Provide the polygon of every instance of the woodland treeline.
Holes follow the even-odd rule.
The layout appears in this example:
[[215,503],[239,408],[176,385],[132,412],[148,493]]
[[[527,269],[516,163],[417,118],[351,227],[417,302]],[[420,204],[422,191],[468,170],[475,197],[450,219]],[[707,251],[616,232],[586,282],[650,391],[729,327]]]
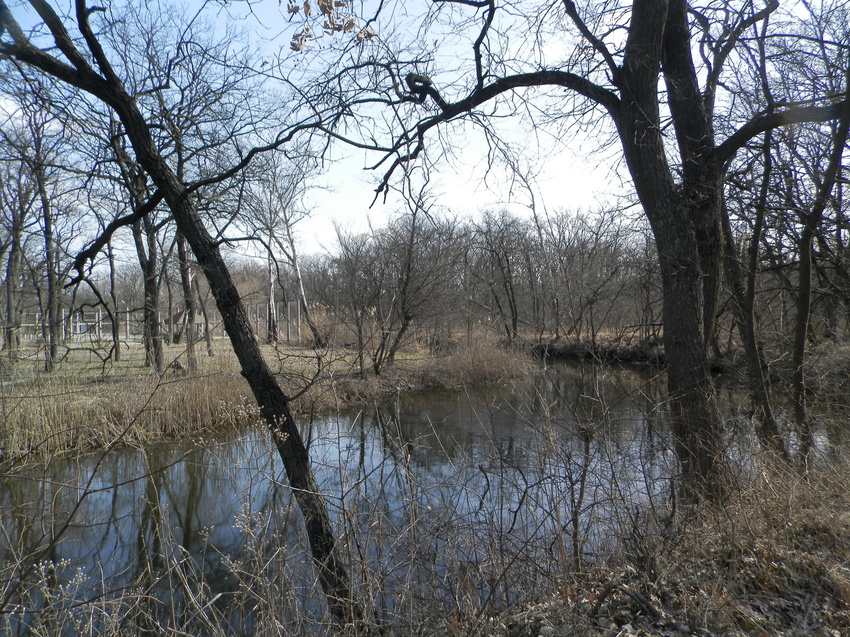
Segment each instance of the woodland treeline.
[[[356,601],[325,505],[289,405],[256,340],[244,296],[290,294],[300,305],[316,346],[357,344],[363,367],[381,371],[408,338],[439,349],[448,337],[488,328],[505,340],[538,343],[661,336],[667,373],[669,421],[684,498],[720,500],[731,485],[711,360],[739,342],[754,406],[754,427],[764,447],[785,460],[797,447],[803,469],[814,441],[804,370],[811,341],[846,336],[848,288],[845,150],[850,126],[850,24],[846,2],[776,3],[639,0],[597,4],[462,0],[429,4],[420,16],[368,3],[324,2],[279,6],[282,39],[252,46],[238,28],[265,20],[237,3],[205,3],[190,15],[165,4],[130,2],[54,7],[45,0],[10,5],[0,0],[0,77],[3,87],[3,180],[4,348],[14,357],[17,316],[28,307],[39,307],[47,372],[61,359],[59,309],[95,299],[105,309],[119,308],[119,276],[139,277],[114,268],[116,250],[130,244],[140,276],[148,364],[163,369],[162,328],[155,311],[167,287],[182,303],[189,326],[213,299],[245,378],[251,387],[298,500],[331,614],[342,622],[359,622],[368,611]],[[611,194],[633,199],[634,214],[607,208],[579,215],[550,213],[564,202],[544,202],[519,218],[495,210],[466,221],[433,212],[427,187],[430,172],[464,149],[475,130],[489,166],[533,187],[533,167],[580,131],[618,164],[623,177]],[[316,260],[302,256],[296,232],[311,181],[341,145],[369,154],[379,198],[395,196],[403,208],[389,225],[363,236],[339,235],[339,250]],[[781,434],[771,410],[766,343],[777,343],[791,372],[796,445]],[[250,251],[267,273],[240,290],[231,265],[238,250]]]
[[[615,356],[640,360],[660,357],[662,284],[649,230],[633,209],[538,214],[485,209],[473,220],[414,206],[397,211],[386,225],[362,233],[338,229],[331,248],[324,253],[297,255],[298,223],[308,223],[299,200],[281,204],[300,211],[292,219],[275,218],[245,232],[252,248],[230,253],[231,270],[245,302],[253,306],[262,326],[258,335],[269,342],[286,340],[281,324],[296,315],[283,316],[285,304],[305,301],[316,332],[304,325],[303,344],[357,350],[362,372],[380,373],[406,345],[443,355],[468,339],[491,336],[494,344],[545,349],[552,354]],[[62,322],[72,313],[103,309],[99,343],[89,337],[87,346],[101,348],[105,356],[120,357],[127,321],[133,324],[132,335],[143,331],[147,365],[162,365],[162,342],[185,342],[193,349],[215,307],[203,274],[167,224],[133,227],[134,244],[127,237],[112,247],[82,284],[69,287],[79,244],[75,241],[87,222],[69,196],[53,221],[52,207],[26,195],[39,192],[38,178],[20,156],[10,153],[3,165],[15,179],[6,179],[3,224],[3,351],[13,361],[20,350],[23,316],[28,316],[29,333],[36,332],[46,362],[62,359],[63,348],[80,346],[61,342]],[[730,211],[740,206],[740,213],[730,217],[727,250],[729,271],[748,283],[743,300],[753,306],[759,339],[775,352],[788,351],[798,314],[800,218],[789,202],[804,210],[814,193],[786,171],[775,170],[775,181],[762,201],[754,200],[750,184],[733,181],[729,185]],[[847,261],[847,207],[839,185],[816,229],[812,257],[814,275],[809,343],[846,339],[850,322],[850,272]],[[734,290],[727,280],[711,345],[714,364],[721,366],[742,351]],[[48,192],[59,193],[75,180],[71,167],[58,166],[45,181]],[[240,219],[257,213],[244,199],[234,201]],[[286,183],[294,197],[309,190],[305,184]],[[762,210],[755,232],[749,213],[756,205]],[[273,196],[261,183],[254,194]],[[216,335],[215,317],[206,328]],[[126,263],[134,251],[137,263]],[[776,145],[777,163],[783,148]],[[790,361],[779,361],[787,371]]]

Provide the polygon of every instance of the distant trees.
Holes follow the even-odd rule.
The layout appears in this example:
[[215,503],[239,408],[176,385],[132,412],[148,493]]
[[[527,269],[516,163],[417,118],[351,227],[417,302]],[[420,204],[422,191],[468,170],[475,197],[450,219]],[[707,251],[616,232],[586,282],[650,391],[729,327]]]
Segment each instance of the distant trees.
[[323,348],[325,339],[312,315],[311,307],[304,285],[298,248],[295,236],[295,225],[309,215],[304,208],[303,199],[310,185],[311,174],[318,170],[316,157],[308,152],[294,154],[293,159],[278,155],[264,158],[257,162],[257,174],[247,190],[241,222],[263,247],[267,264],[268,296],[267,310],[268,332],[270,341],[278,341],[277,289],[284,292],[283,301],[287,299],[284,282],[286,270],[291,270],[295,288],[295,295],[304,318],[308,325],[316,348]]
[[581,343],[589,343],[593,348],[600,333],[607,333],[609,340],[641,323],[641,318],[630,305],[626,288],[635,289],[639,286],[658,286],[658,279],[650,274],[645,278],[639,270],[639,258],[633,252],[632,244],[639,241],[640,234],[628,232],[623,222],[617,219],[620,212],[616,210],[602,210],[592,214],[580,214],[561,212],[536,222],[541,235],[539,251],[548,255],[548,294],[540,301],[549,303],[554,329],[553,341],[571,337]]
[[317,298],[334,311],[336,318],[354,335],[361,374],[365,373],[367,357],[373,373],[380,374],[384,367],[392,363],[401,346],[420,328],[448,316],[457,297],[454,292],[463,255],[460,230],[457,223],[431,215],[420,205],[412,204],[409,209],[396,216],[387,226],[364,234],[351,234],[338,229],[337,236],[339,251],[327,261],[329,286],[315,292]]
[[593,214],[561,212],[537,221],[502,210],[484,212],[480,220],[464,224],[414,207],[398,212],[387,224],[364,233],[337,232],[338,248],[321,262],[311,261],[306,277],[311,294],[340,326],[331,342],[356,348],[361,374],[369,367],[376,374],[392,362],[400,346],[411,340],[436,352],[470,332],[490,331],[507,344],[523,347],[571,342],[577,346],[593,348],[600,337],[606,344],[634,342],[648,316],[653,321],[660,299],[658,274],[648,264],[642,232],[628,231],[606,211]]
[[524,300],[520,296],[521,292],[532,290],[535,274],[529,263],[533,250],[530,244],[526,225],[519,219],[503,210],[497,213],[485,212],[481,221],[474,226],[474,246],[469,270],[479,290],[486,291],[479,301],[500,324],[508,342],[513,342],[519,336],[520,322],[520,307]]
[[62,330],[62,286],[71,263],[67,251],[78,217],[74,192],[77,185],[67,169],[66,157],[70,152],[66,124],[45,109],[43,101],[51,98],[45,93],[29,95],[14,90],[9,94],[16,99],[16,109],[0,127],[0,160],[3,182],[0,192],[0,218],[2,222],[0,233],[0,257],[5,256],[3,347],[12,358],[18,345],[21,312],[26,308],[39,318],[40,335],[44,343],[44,371],[52,371],[58,359]]

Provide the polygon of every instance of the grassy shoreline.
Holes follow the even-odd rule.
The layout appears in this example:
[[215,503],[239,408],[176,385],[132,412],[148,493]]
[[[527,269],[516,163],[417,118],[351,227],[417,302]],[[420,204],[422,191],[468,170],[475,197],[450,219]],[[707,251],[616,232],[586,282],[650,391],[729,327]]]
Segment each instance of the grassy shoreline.
[[[617,550],[603,560],[545,581],[552,593],[493,614],[474,588],[453,610],[437,597],[425,599],[421,611],[428,623],[405,635],[491,635],[498,637],[579,635],[669,637],[673,635],[724,635],[752,637],[807,634],[829,637],[850,634],[850,491],[846,488],[850,457],[841,449],[806,478],[765,458],[753,458],[753,469],[720,507],[680,507],[674,517],[658,519],[642,512],[631,527],[615,530]],[[259,413],[233,356],[222,342],[214,357],[201,356],[199,374],[190,376],[174,368],[159,376],[141,367],[140,349],[131,350],[124,362],[107,366],[86,360],[70,360],[56,375],[38,375],[36,362],[26,361],[11,384],[3,385],[3,410],[7,459],[38,457],[119,443],[133,444],[241,427],[259,421]],[[526,352],[501,350],[495,343],[481,343],[440,358],[406,351],[384,375],[360,377],[354,354],[341,350],[326,353],[323,372],[292,405],[299,415],[317,414],[374,401],[389,395],[433,388],[450,389],[469,384],[493,383],[528,376],[535,361]],[[282,346],[265,351],[285,390],[293,394],[314,376],[315,360],[312,350]],[[822,354],[830,370],[820,387],[828,388],[845,373],[840,351]],[[639,510],[625,500],[616,502],[626,517]],[[178,360],[183,350],[172,345],[167,360]],[[18,426],[18,438],[10,437],[10,428]],[[493,525],[497,538],[503,530]]]
[[[43,374],[38,351],[24,352],[13,367],[6,360],[0,385],[0,459],[4,460],[104,447],[114,443],[143,444],[148,441],[190,436],[207,431],[224,431],[260,422],[259,411],[226,339],[215,341],[214,356],[207,356],[201,343],[197,348],[198,371],[193,374],[186,373],[186,351],[179,345],[165,347],[166,372],[160,376],[145,366],[141,345],[124,346],[121,362],[101,361],[94,349],[71,350],[53,374]],[[535,358],[663,366],[664,355],[657,345],[629,346],[605,342],[538,347],[518,346],[508,350],[491,338],[466,343],[446,355],[434,355],[417,350],[400,352],[395,363],[377,376],[369,370],[361,376],[355,354],[342,348],[323,351],[320,366],[312,348],[289,345],[264,345],[265,355],[285,392],[294,397],[292,407],[297,416],[321,414],[379,400],[384,396],[434,389],[459,389],[465,386],[490,384],[527,376],[536,365]],[[812,350],[806,372],[813,403],[828,404],[831,410],[846,411],[850,384],[850,345],[833,344]],[[782,357],[774,354],[771,369],[775,387],[781,391],[789,375]],[[745,371],[734,357],[723,366],[724,376],[744,385]]]
[[[39,372],[40,364],[36,357],[22,357],[0,387],[0,455],[9,460],[104,447],[113,444],[135,444],[244,427],[260,422],[259,410],[226,341],[218,341],[214,356],[198,355],[198,372],[187,374],[184,350],[180,345],[166,347],[167,370],[162,376],[143,366],[143,352],[138,346],[125,349],[120,363],[99,361],[90,351],[71,352],[57,371],[49,375]],[[437,358],[416,351],[400,353],[394,365],[378,376],[368,372],[361,377],[354,354],[343,350],[324,351],[320,368],[313,349],[291,346],[264,346],[266,357],[286,393],[296,397],[291,405],[297,416],[325,413],[380,399],[388,395],[436,388],[453,389],[466,385],[492,383],[529,374],[533,366],[532,355],[518,351],[507,351],[494,344],[480,344]]]

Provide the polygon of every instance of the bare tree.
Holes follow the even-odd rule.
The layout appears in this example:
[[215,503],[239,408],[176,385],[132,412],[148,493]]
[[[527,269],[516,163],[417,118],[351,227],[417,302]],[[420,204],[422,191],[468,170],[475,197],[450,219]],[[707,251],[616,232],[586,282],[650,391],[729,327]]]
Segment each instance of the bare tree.
[[[10,126],[0,128],[0,137],[11,155],[5,159],[18,164],[17,177],[10,183],[20,190],[17,195],[7,191],[9,216],[11,224],[11,249],[8,264],[11,285],[7,285],[7,314],[14,315],[14,283],[20,276],[22,251],[21,234],[25,226],[37,226],[43,248],[33,270],[39,272],[32,282],[41,308],[42,335],[46,344],[44,370],[48,372],[52,371],[57,360],[62,328],[61,309],[61,230],[71,218],[68,180],[62,176],[60,155],[66,152],[66,129],[63,123],[42,106],[50,98],[46,88],[34,83],[36,95],[16,95],[18,110],[9,120]],[[8,338],[5,346],[11,347]]]
[[[15,358],[19,343],[19,329],[21,321],[21,305],[23,252],[25,248],[26,230],[35,223],[32,216],[37,199],[36,189],[27,177],[26,168],[18,158],[4,156],[0,165],[2,180],[0,187],[0,197],[2,217],[2,243],[5,260],[4,299],[3,347],[8,357]],[[4,145],[8,149],[13,147]]]
[[374,236],[374,249],[383,284],[379,288],[373,311],[377,326],[376,342],[370,354],[374,373],[380,374],[384,366],[392,364],[399,349],[406,340],[415,325],[444,310],[449,295],[446,293],[462,255],[455,240],[456,232],[455,224],[449,220],[440,220],[429,213],[424,192],[420,192],[415,200],[409,200],[406,211]]
[[276,328],[276,317],[272,326],[272,319],[276,314],[275,282],[281,283],[282,278],[277,253],[281,256],[294,275],[297,297],[301,312],[309,327],[314,346],[318,352],[327,344],[312,315],[302,276],[298,249],[294,229],[297,223],[307,217],[303,201],[311,174],[318,170],[316,158],[311,153],[303,151],[293,153],[290,159],[278,154],[265,157],[258,172],[260,176],[247,199],[247,207],[251,210],[244,220],[266,245],[269,283],[270,287],[268,312],[270,339],[277,340],[277,336],[272,337],[272,327]]
[[[456,66],[442,75],[431,61],[439,58],[430,51],[431,35],[419,35],[430,48],[404,58],[373,50],[377,59],[364,60],[348,69],[336,67],[331,72],[335,82],[347,77],[346,93],[361,95],[351,110],[362,131],[377,102],[390,103],[397,111],[387,140],[370,146],[386,153],[383,192],[398,167],[421,156],[437,129],[463,121],[483,123],[491,132],[498,122],[487,115],[524,110],[534,122],[563,122],[565,118],[607,117],[655,239],[663,288],[663,335],[668,371],[672,428],[684,491],[689,497],[719,499],[729,486],[724,458],[722,425],[711,375],[707,348],[714,334],[723,262],[722,206],[724,178],[730,161],[744,145],[764,132],[796,122],[836,120],[848,102],[846,94],[812,92],[804,102],[738,115],[734,121],[720,112],[728,105],[723,80],[728,66],[746,63],[746,48],[754,38],[783,38],[782,28],[761,34],[755,27],[779,7],[773,0],[758,10],[749,4],[691,7],[683,0],[636,0],[580,10],[571,0],[541,10],[496,4],[495,0],[461,0],[436,4],[425,24],[457,29],[452,34],[470,43],[465,57],[458,56],[458,41],[450,39]],[[530,34],[527,43],[519,47],[510,35],[521,31]],[[327,104],[329,97],[316,93],[316,101]],[[384,125],[374,117],[375,128]]]
[[[289,397],[284,394],[262,355],[243,304],[222,257],[219,246],[202,221],[194,193],[202,184],[196,181],[193,187],[181,180],[156,143],[153,124],[143,115],[136,97],[129,92],[98,37],[91,20],[101,9],[92,10],[81,0],[75,2],[75,25],[82,39],[73,38],[59,15],[43,0],[32,0],[31,4],[48,30],[56,47],[49,52],[38,48],[21,29],[5,2],[0,2],[0,32],[9,36],[0,43],[0,56],[39,71],[88,94],[109,107],[118,119],[132,148],[134,159],[153,184],[154,192],[123,224],[144,218],[160,200],[166,203],[177,227],[189,244],[210,285],[235,353],[270,430],[304,519],[313,556],[332,615],[344,624],[362,617],[362,610],[354,598],[350,580],[335,540],[326,503],[312,470],[307,452],[289,407]],[[218,178],[223,179],[244,167],[255,152]],[[83,256],[100,247],[109,237],[103,235]],[[283,136],[274,143],[281,144],[287,140]]]
[[488,291],[489,303],[484,301],[501,326],[509,343],[515,341],[519,336],[522,282],[528,279],[523,275],[525,270],[522,255],[529,252],[527,228],[523,222],[506,211],[502,210],[498,212],[487,212],[474,228],[477,261],[472,270],[473,276],[477,276]]

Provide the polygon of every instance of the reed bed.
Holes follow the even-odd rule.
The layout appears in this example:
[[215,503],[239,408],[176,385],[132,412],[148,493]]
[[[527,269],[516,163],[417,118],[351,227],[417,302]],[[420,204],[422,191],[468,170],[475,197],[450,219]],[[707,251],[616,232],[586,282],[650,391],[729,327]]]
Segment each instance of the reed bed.
[[[90,350],[70,352],[56,372],[43,374],[37,354],[22,358],[8,374],[0,389],[0,442],[4,459],[49,455],[64,451],[101,447],[115,443],[138,444],[207,431],[252,425],[259,421],[259,412],[228,343],[219,341],[213,357],[198,354],[198,371],[189,375],[184,348],[173,346],[166,348],[166,372],[158,375],[145,365],[140,346],[126,349],[120,362],[103,361]],[[531,372],[532,360],[528,353],[502,349],[496,341],[459,347],[450,354],[436,356],[414,349],[400,353],[396,362],[379,377],[372,374],[360,375],[354,354],[342,348],[316,352],[307,348],[280,345],[265,346],[266,356],[286,393],[297,397],[292,406],[296,414],[311,415],[373,401],[385,395],[437,387],[452,388],[475,384],[500,382]]]

